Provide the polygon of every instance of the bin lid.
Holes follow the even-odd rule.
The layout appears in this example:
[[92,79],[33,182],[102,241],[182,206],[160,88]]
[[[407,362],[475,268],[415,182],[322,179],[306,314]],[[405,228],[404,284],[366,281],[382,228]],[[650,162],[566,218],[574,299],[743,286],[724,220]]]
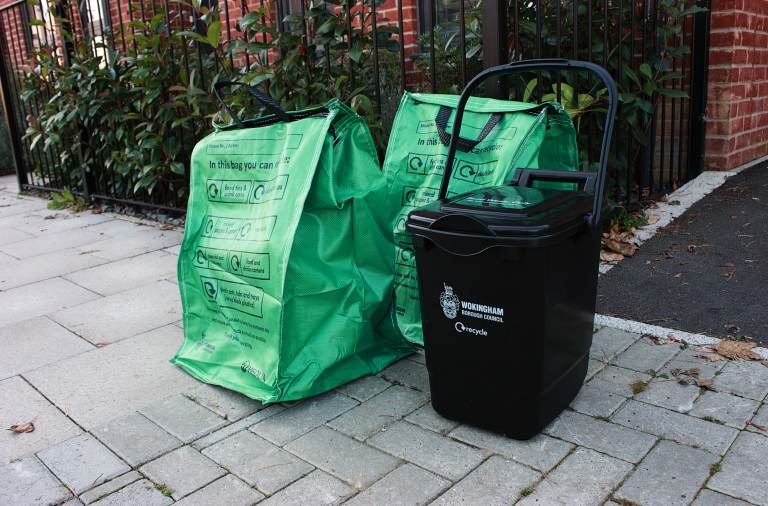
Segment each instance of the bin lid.
[[581,191],[509,186],[497,186],[484,188],[434,202],[410,213],[408,224],[428,236],[437,233],[481,235],[503,238],[542,237],[580,229],[586,215],[592,211],[594,194]]

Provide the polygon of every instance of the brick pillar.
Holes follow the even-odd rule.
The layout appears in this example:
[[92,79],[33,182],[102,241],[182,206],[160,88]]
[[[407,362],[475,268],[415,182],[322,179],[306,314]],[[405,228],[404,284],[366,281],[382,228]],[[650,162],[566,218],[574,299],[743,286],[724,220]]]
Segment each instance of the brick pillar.
[[768,154],[768,0],[712,0],[712,6],[706,154],[706,170],[728,170]]

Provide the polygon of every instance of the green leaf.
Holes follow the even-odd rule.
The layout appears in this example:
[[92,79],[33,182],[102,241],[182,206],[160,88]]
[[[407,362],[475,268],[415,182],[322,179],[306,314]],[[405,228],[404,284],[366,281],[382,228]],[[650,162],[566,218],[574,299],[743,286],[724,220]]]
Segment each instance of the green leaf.
[[340,21],[339,19],[334,16],[316,29],[316,34],[321,35],[335,31]]
[[529,99],[530,99],[534,89],[536,89],[537,83],[537,79],[532,79],[526,86],[525,91],[524,89],[523,102],[525,103],[529,103]]
[[686,92],[678,90],[672,89],[667,89],[661,88],[657,90],[659,94],[667,96],[674,98],[690,98]]
[[673,15],[674,19],[680,19],[690,14],[696,14],[694,13],[705,12],[709,9],[702,7],[696,6],[692,6],[684,10]]
[[222,22],[217,20],[211,24],[208,28],[207,37],[209,44],[215,48],[218,47],[220,41]]
[[365,44],[361,41],[357,40],[349,52],[349,57],[356,62],[359,62],[365,48]]
[[671,79],[679,79],[684,77],[680,72],[672,71],[674,72],[670,72],[666,73],[657,79],[657,82],[660,82],[665,81]]
[[640,74],[642,74],[646,79],[651,80],[652,80],[652,74],[651,67],[646,63],[644,63],[640,65],[639,70]]
[[45,26],[45,24],[42,20],[36,19],[34,19],[30,21],[29,24],[35,26]]
[[657,87],[655,83],[651,82],[646,82],[643,88],[644,93],[649,96],[653,94],[657,89]]
[[641,85],[641,83],[638,76],[636,72],[627,65],[622,63],[622,67],[624,71],[636,84]]
[[644,146],[647,145],[647,138],[646,136],[640,128],[634,123],[631,124],[631,125],[633,133],[638,142]]

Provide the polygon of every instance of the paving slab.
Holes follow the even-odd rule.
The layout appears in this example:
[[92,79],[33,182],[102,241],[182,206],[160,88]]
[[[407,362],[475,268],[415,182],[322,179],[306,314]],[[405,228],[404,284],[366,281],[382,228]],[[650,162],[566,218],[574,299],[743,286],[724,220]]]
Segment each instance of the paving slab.
[[650,375],[628,369],[612,366],[608,366],[594,377],[589,383],[590,386],[625,397],[631,397],[634,395],[630,386],[634,382],[638,380],[643,381],[647,381],[651,379]]
[[662,345],[655,345],[647,338],[641,338],[613,361],[612,364],[617,366],[622,367],[640,372],[645,372],[652,369],[658,371],[679,352],[681,351],[678,343]]
[[0,289],[6,290],[21,286],[30,284],[103,264],[105,260],[72,248],[67,248],[51,253],[20,260],[15,263],[12,269],[5,268],[0,270]]
[[632,345],[640,338],[640,334],[633,333],[608,327],[604,327],[593,334],[592,345],[590,349],[590,358],[596,360],[603,362],[609,362]]
[[[763,403],[759,410],[757,411],[756,415],[752,418],[752,422],[763,427],[768,428],[768,403]],[[750,431],[759,433],[760,434],[768,436],[768,431],[765,431],[758,429],[752,425],[748,425],[747,427]]]
[[509,461],[497,456],[493,456],[438,498],[432,505],[439,506],[451,506],[457,504],[479,506],[505,506],[511,504],[520,496],[521,491],[533,485],[541,478],[541,474],[517,463]]
[[251,488],[233,475],[230,474],[217,480],[198,491],[177,502],[177,506],[209,506],[217,504],[225,504],[228,506],[251,506],[262,500],[265,496],[256,490]]
[[405,357],[404,358],[415,362],[421,364],[426,364],[426,361],[425,354],[424,350],[417,350],[413,353]]
[[359,489],[367,487],[397,467],[399,461],[391,456],[381,452],[325,426],[320,427],[286,445],[284,449],[294,454],[318,468],[342,480]]
[[[19,259],[27,259],[46,254],[55,254],[63,250],[76,247],[96,241],[104,240],[106,236],[83,228],[38,236],[26,233],[31,237],[24,240],[16,241],[0,246],[0,251]],[[76,250],[78,254],[89,250]],[[13,229],[15,233],[20,231]]]
[[211,433],[228,424],[228,422],[211,411],[182,395],[177,394],[155,404],[142,408],[139,412],[160,427],[183,442],[187,443]]
[[591,359],[590,359],[588,363],[588,370],[585,378],[585,382],[589,382],[601,371],[606,367],[606,364],[603,362]]
[[671,375],[669,379],[656,377],[648,385],[648,389],[634,396],[634,399],[668,409],[680,412],[685,412],[689,411],[694,402],[700,395],[700,388],[695,385],[685,385],[681,384]]
[[672,377],[670,371],[673,369],[690,369],[695,367],[700,369],[701,373],[699,377],[703,379],[710,379],[726,365],[726,361],[710,362],[705,359],[692,356],[695,354],[701,354],[701,352],[694,351],[695,346],[681,351],[659,371],[659,374],[665,373]]
[[59,213],[42,208],[43,209],[30,209],[29,211],[12,215],[0,216],[0,230],[5,230],[9,228],[15,228],[19,230],[25,229],[32,224],[40,224],[45,223],[45,217],[50,216],[54,216]]
[[701,492],[692,506],[751,506],[749,503],[706,489],[701,491]]
[[0,235],[0,247],[16,242],[35,238],[35,236],[15,229],[16,228],[9,227],[4,229]]
[[271,495],[296,480],[313,471],[314,467],[299,458],[247,431],[242,431],[205,449],[202,453],[221,465],[226,469],[237,476],[250,486],[255,485],[259,491],[267,495]]
[[42,223],[30,223],[18,225],[14,227],[20,230],[37,236],[48,235],[76,229],[114,220],[114,216],[108,213],[98,214],[94,214],[89,212],[73,213],[69,211],[59,211],[52,214],[46,214],[46,216],[53,216],[54,218],[46,220]]
[[571,404],[572,408],[581,413],[593,416],[599,416],[608,417],[614,412],[626,401],[625,397],[602,390],[589,384],[583,386]]
[[52,505],[61,503],[72,495],[34,455],[31,455],[0,468],[0,504],[11,506],[29,506]]
[[4,351],[0,355],[0,380],[42,367],[51,363],[95,349],[93,345],[44,316],[40,316],[11,325],[0,327],[0,347]]
[[450,486],[450,482],[410,463],[406,463],[396,469],[374,484],[345,503],[345,506],[377,506],[381,505],[396,506],[422,506],[430,502],[438,494]]
[[43,200],[33,199],[28,199],[11,194],[7,192],[3,192],[0,196],[0,217],[4,217],[27,213],[46,209],[46,204]]
[[[155,251],[149,253],[83,270],[77,269],[72,269],[71,274],[66,274],[64,278],[101,295],[108,296],[177,276],[176,268],[178,257],[162,251]],[[82,255],[99,259],[101,264],[108,260],[100,259],[93,254]]]
[[466,425],[462,426],[450,433],[449,436],[500,455],[505,458],[524,464],[542,472],[547,472],[557,465],[575,446],[567,442],[552,438],[543,434],[539,434],[528,440],[515,440],[505,436]]
[[719,457],[707,452],[672,442],[663,440],[648,454],[613,496],[647,506],[686,506],[692,503],[699,490],[710,476],[710,466],[719,461]]
[[174,246],[166,248],[164,248],[160,251],[164,251],[174,255],[179,256],[180,252],[181,244]]
[[714,475],[708,484],[708,488],[758,505],[768,505],[768,458],[768,438],[754,433],[744,431],[740,433],[730,450],[725,456],[722,463],[722,470]]
[[249,430],[278,446],[282,446],[321,425],[337,417],[359,404],[352,399],[332,391],[305,400],[284,411],[273,416],[253,426]]
[[360,402],[364,402],[393,385],[389,382],[376,376],[367,375],[334,389],[338,392],[348,396]]
[[259,504],[267,506],[332,506],[342,503],[356,492],[353,488],[333,477],[319,470],[316,470],[309,475]]
[[238,432],[245,430],[259,422],[268,418],[286,409],[278,404],[273,404],[245,418],[220,429],[202,438],[196,440],[191,443],[192,447],[199,450],[206,448]]
[[406,387],[397,385],[386,390],[328,423],[329,426],[357,439],[363,441],[425,404],[429,401],[429,397],[422,392],[416,391]]
[[716,378],[713,384],[717,390],[734,393],[740,396],[760,401],[766,398],[768,394],[768,367],[763,366],[759,361],[740,361],[738,362],[730,362],[723,368],[721,373]]
[[95,438],[89,434],[83,434],[38,452],[37,456],[63,483],[71,487],[77,495],[122,474],[129,472],[130,468]]
[[87,430],[95,426],[132,413],[145,406],[159,401],[199,382],[178,367],[168,362],[182,342],[182,330],[172,325],[164,327],[28,372],[23,375],[33,386]]
[[460,422],[448,419],[443,417],[436,412],[430,402],[404,418],[410,422],[437,433],[444,434],[448,433],[460,425]]
[[409,387],[415,387],[426,394],[430,393],[428,373],[425,365],[420,364],[410,360],[401,359],[382,371],[378,376],[385,377],[390,380],[396,380]]
[[143,478],[144,477],[134,470],[113,479],[80,495],[80,501],[85,505],[89,505],[97,500],[115,492]]
[[463,477],[485,459],[487,453],[403,421],[399,421],[370,439],[367,443],[374,447],[425,468],[453,481],[457,480]]
[[164,231],[150,226],[137,227],[132,231],[106,239],[76,246],[83,251],[93,251],[94,255],[113,261],[136,256],[180,244],[183,238],[183,233],[169,230]]
[[723,422],[727,425],[739,429],[745,428],[747,422],[752,419],[761,404],[757,401],[735,396],[727,393],[717,392],[709,392],[701,396],[694,404],[692,409],[689,414],[700,418],[711,417],[716,420]]
[[13,264],[19,262],[19,259],[13,257],[4,253],[0,252],[0,266],[3,266],[5,268],[11,268]]
[[738,434],[737,430],[722,425],[636,401],[630,400],[611,417],[612,421],[621,425],[690,445],[696,445],[703,449],[719,455],[724,455]]
[[88,302],[101,298],[98,294],[82,288],[75,284],[60,278],[50,279],[0,292],[0,321],[5,325],[9,325]]
[[155,483],[164,485],[173,491],[171,495],[174,500],[178,500],[196,491],[210,483],[227,474],[225,470],[199,452],[188,446],[184,446],[164,455],[142,466],[139,471]]
[[260,401],[252,399],[232,390],[227,389],[219,386],[202,383],[194,387],[187,389],[182,392],[186,397],[198,403],[226,419],[230,421],[237,421],[266,407]]
[[632,463],[637,463],[646,455],[656,442],[657,437],[611,423],[600,420],[575,412],[565,411],[550,427],[545,430],[548,434],[582,446],[596,450]]
[[[83,431],[20,377],[12,377],[0,382],[0,468],[12,461],[44,449],[81,434]],[[33,432],[18,434],[11,431],[5,430],[13,425],[20,425],[32,421],[36,428]]]
[[571,454],[555,469],[548,475],[548,479],[542,480],[536,487],[533,493],[524,498],[516,504],[520,506],[565,505],[594,506],[600,505],[610,495],[612,490],[631,472],[633,466],[627,462],[584,448],[579,447]]
[[174,502],[171,497],[163,495],[163,493],[156,489],[154,484],[148,480],[142,480],[132,484],[91,504],[99,506],[168,506]]
[[182,445],[182,442],[137,412],[93,428],[91,432],[103,443],[131,466],[135,468],[161,455]]
[[161,281],[102,298],[51,314],[50,318],[93,343],[111,343],[170,324],[178,320],[182,310],[178,287],[166,281]]

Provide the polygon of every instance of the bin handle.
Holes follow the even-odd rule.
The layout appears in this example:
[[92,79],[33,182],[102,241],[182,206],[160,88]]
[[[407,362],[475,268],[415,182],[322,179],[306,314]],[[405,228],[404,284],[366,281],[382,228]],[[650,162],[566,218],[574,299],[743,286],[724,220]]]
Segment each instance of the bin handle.
[[233,119],[240,129],[244,129],[247,127],[230,108],[227,103],[223,100],[219,94],[219,89],[230,86],[241,86],[246,88],[250,93],[254,97],[267,109],[276,116],[283,122],[291,122],[293,120],[284,109],[277,104],[272,98],[252,86],[245,83],[239,82],[220,81],[214,84],[213,90],[216,96],[222,104],[224,108]]
[[597,175],[597,183],[592,212],[586,216],[588,232],[593,236],[600,233],[595,229],[600,222],[602,202],[605,197],[607,167],[610,141],[612,134],[618,102],[615,82],[607,71],[602,67],[590,62],[560,59],[540,59],[515,62],[490,68],[482,72],[470,81],[462,92],[457,106],[445,168],[438,197],[440,199],[445,198],[459,140],[459,133],[465,107],[473,91],[481,84],[487,80],[494,77],[526,71],[561,70],[584,69],[597,75],[606,84],[608,99],[608,109]]
[[[457,149],[463,152],[468,152],[475,148],[479,143],[483,141],[490,132],[502,118],[502,113],[493,113],[484,127],[476,140],[473,140],[461,137],[458,142]],[[436,125],[440,141],[445,147],[449,147],[451,136],[446,131],[447,123],[452,111],[450,107],[441,105],[435,120]]]

